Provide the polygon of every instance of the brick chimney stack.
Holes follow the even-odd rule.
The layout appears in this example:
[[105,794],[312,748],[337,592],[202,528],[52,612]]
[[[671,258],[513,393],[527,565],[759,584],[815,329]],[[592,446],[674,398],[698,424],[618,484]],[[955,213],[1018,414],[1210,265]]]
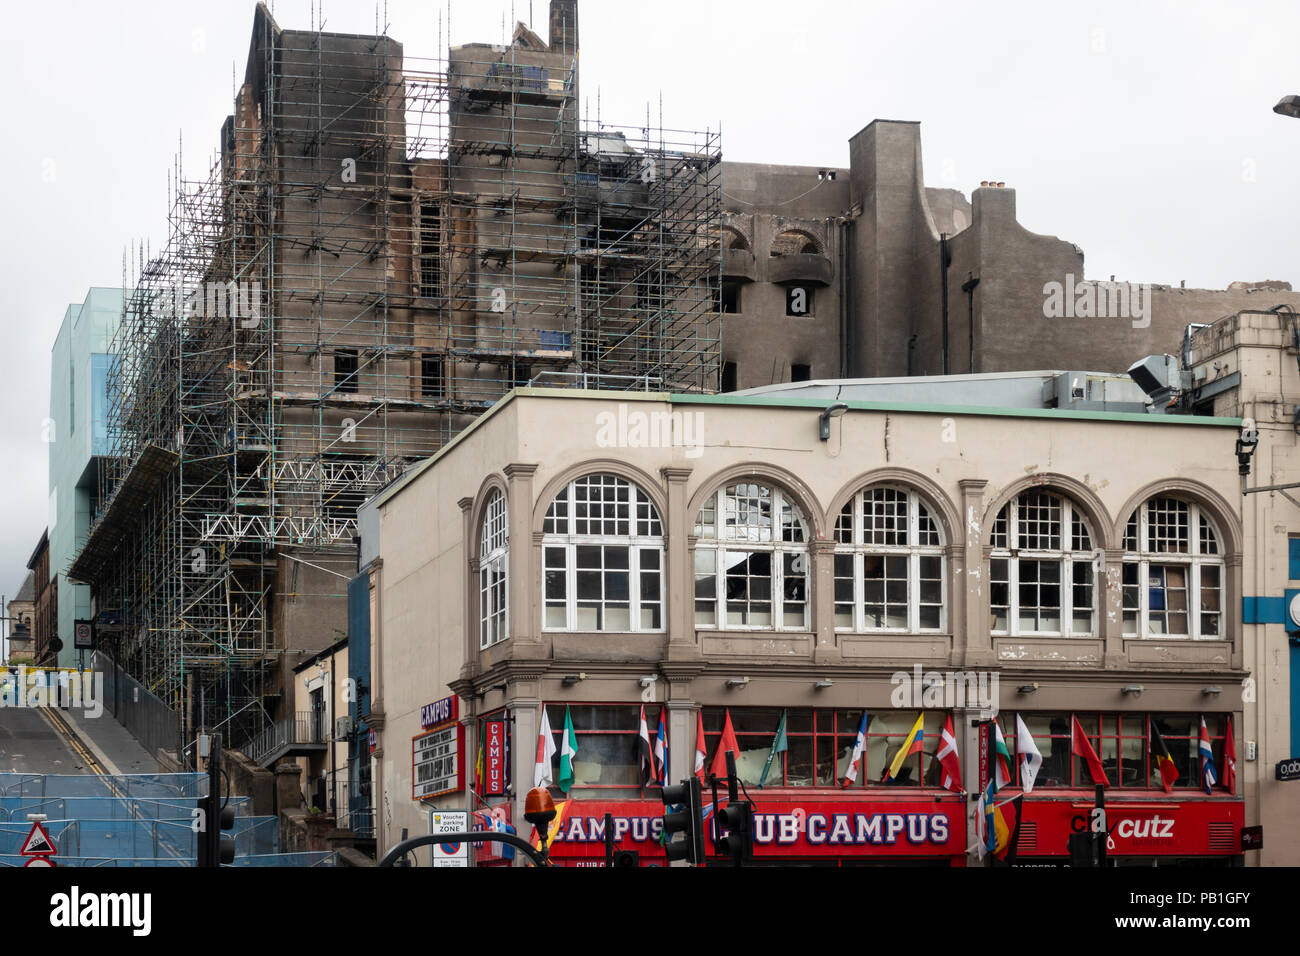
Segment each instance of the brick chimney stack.
[[550,0],[550,18],[548,42],[551,51],[576,55],[579,47],[579,38],[577,0]]

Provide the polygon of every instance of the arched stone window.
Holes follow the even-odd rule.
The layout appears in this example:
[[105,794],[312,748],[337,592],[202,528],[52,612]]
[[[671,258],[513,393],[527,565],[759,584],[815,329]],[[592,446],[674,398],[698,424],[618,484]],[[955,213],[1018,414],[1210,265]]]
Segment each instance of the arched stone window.
[[695,618],[697,627],[808,629],[809,526],[797,505],[780,489],[764,483],[742,481],[726,485],[711,495],[700,510],[695,526]]
[[836,628],[857,631],[939,631],[945,626],[944,543],[940,527],[928,506],[909,490],[891,486],[872,486],[857,492],[842,508],[835,525],[834,583]]
[[1226,633],[1223,613],[1225,568],[1219,535],[1198,504],[1169,496],[1157,496],[1143,503],[1128,519],[1123,542],[1123,632],[1130,636],[1222,639]]
[[493,489],[484,509],[481,527],[478,580],[480,624],[480,648],[485,649],[508,638],[508,529],[506,499],[499,489]]
[[770,256],[774,257],[785,255],[812,254],[820,254],[822,250],[817,240],[807,233],[796,230],[786,230],[775,237],[770,248]]
[[663,586],[664,542],[661,518],[651,499],[641,488],[614,474],[591,474],[572,481],[553,499],[543,525],[543,627],[548,630],[633,632],[663,630]]
[[1097,632],[1096,560],[1091,532],[1081,508],[1069,498],[1047,490],[1037,489],[1020,494],[1002,508],[994,522],[991,544],[990,577],[991,631],[1010,635],[1037,634],[1072,636],[1094,636]]

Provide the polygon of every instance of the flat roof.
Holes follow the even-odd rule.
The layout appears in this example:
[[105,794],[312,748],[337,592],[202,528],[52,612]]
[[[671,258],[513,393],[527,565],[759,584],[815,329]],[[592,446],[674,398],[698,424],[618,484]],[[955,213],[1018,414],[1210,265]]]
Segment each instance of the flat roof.
[[[827,399],[799,399],[770,394],[761,395],[732,393],[715,395],[651,392],[616,392],[608,390],[532,387],[521,387],[511,391],[429,458],[420,463],[363,503],[362,507],[381,507],[415,479],[516,398],[562,399],[749,407],[759,407],[821,410],[827,407]],[[874,402],[843,399],[849,410],[892,413],[995,417],[1165,425],[1204,426],[1241,429],[1241,418],[1040,408],[1026,408],[895,402]],[[1024,373],[1041,376],[1043,372]]]

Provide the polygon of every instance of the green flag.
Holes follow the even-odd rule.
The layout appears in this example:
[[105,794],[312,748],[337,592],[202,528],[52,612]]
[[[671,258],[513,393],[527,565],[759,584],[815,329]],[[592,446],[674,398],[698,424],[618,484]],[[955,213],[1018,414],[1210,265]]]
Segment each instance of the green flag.
[[759,784],[760,788],[764,787],[774,762],[778,754],[787,752],[786,719],[786,712],[783,710],[778,728],[763,770]]
[[558,784],[560,790],[567,794],[574,783],[573,759],[577,754],[577,742],[571,719],[570,709],[566,705],[566,711],[564,729],[560,754],[560,766]]

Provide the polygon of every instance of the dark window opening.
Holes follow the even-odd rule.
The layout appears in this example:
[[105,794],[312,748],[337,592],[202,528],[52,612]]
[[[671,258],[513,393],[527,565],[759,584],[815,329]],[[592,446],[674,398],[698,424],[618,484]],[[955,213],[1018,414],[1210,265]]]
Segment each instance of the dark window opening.
[[741,310],[741,283],[722,283],[722,314],[739,314]]
[[437,298],[443,296],[443,281],[441,258],[441,211],[436,203],[421,203],[419,219],[420,231],[419,278],[419,296]]
[[531,370],[528,366],[520,365],[515,365],[513,371],[512,388],[522,388],[528,386],[532,377]]
[[791,382],[803,382],[811,380],[811,366],[807,364],[792,364],[791,369]]
[[722,370],[721,391],[725,393],[735,391],[737,387],[737,366],[735,362],[724,362]]
[[786,315],[793,317],[807,317],[813,315],[813,288],[796,286],[787,289],[786,300]]
[[341,392],[356,393],[358,389],[358,351],[354,349],[340,349],[335,351],[334,358],[334,380],[335,390]]
[[446,383],[445,360],[444,356],[439,354],[424,354],[421,360],[421,394],[426,397],[446,397]]

